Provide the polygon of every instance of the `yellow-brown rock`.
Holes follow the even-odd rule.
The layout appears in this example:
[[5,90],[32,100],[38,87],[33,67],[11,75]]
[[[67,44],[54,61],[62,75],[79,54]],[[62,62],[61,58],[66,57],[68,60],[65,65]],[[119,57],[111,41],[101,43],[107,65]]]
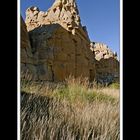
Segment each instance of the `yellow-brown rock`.
[[28,72],[28,74],[34,75],[35,77],[36,73],[36,69],[34,65],[34,61],[32,53],[32,51],[30,43],[28,34],[25,23],[22,17],[21,18],[21,50],[20,48],[21,52],[21,72],[25,73]]
[[27,9],[26,14],[26,21],[27,29],[29,33],[33,56],[34,60],[37,64],[36,67],[39,80],[62,81],[67,77],[71,75],[75,77],[84,76],[82,77],[87,77],[91,80],[94,80],[95,76],[95,59],[93,53],[90,49],[90,41],[86,30],[86,26],[82,27],[80,20],[79,12],[78,11],[77,6],[74,0],[56,0],[52,6],[47,12],[39,11],[39,8],[35,7],[31,7]]
[[119,62],[117,59],[117,54],[112,52],[106,44],[100,43],[91,42],[89,38],[86,26],[82,26],[81,21],[78,9],[75,0],[55,0],[54,4],[45,12],[41,11],[36,7],[31,7],[26,10],[26,17],[25,24],[22,18],[21,21],[21,61],[22,69],[29,69],[32,73],[32,74],[36,76],[36,80],[58,81],[62,81],[69,76],[80,77],[78,76],[88,77],[90,81],[96,80],[102,83],[108,83],[114,80],[119,79]]
[[93,42],[89,45],[91,46],[90,49],[95,52],[95,56],[96,62],[95,60],[96,68],[96,77],[97,81],[100,81],[102,83],[109,83],[113,81],[117,81],[118,83],[119,79],[119,61],[117,59],[117,54],[112,52],[109,47],[105,44],[101,43],[97,43]]

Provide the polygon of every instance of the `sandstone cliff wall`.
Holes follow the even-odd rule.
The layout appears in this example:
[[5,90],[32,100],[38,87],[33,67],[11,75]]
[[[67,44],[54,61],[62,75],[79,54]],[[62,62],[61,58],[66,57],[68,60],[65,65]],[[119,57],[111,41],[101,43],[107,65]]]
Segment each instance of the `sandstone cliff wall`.
[[87,26],[82,26],[81,21],[78,9],[75,0],[56,0],[52,6],[45,12],[41,11],[36,7],[29,7],[26,11],[26,15],[25,24],[21,17],[21,70],[24,71],[28,70],[33,74],[36,80],[62,81],[67,77],[71,75],[75,77],[83,76],[84,77],[88,77],[90,81],[96,80],[103,82],[110,82],[116,79],[119,80],[119,62],[117,59],[117,54],[112,52],[108,47],[108,46],[102,43],[92,42],[90,41],[86,27]]
[[36,69],[34,63],[34,59],[32,53],[32,49],[30,43],[29,37],[25,23],[22,17],[21,18],[21,49],[19,50],[21,50],[20,54],[21,58],[20,62],[21,60],[21,73],[27,73],[31,75],[33,77],[37,76],[36,75]]
[[61,81],[70,75],[74,76],[75,78],[80,76],[87,77],[91,80],[93,80],[95,76],[95,59],[93,53],[90,49],[90,41],[85,27],[82,27],[79,14],[76,3],[72,0],[68,1],[62,0],[56,0],[50,9],[46,12],[39,11],[39,8],[35,7],[31,7],[27,9],[26,14],[26,20],[25,20],[29,34],[34,62],[36,63],[36,72],[39,80]]

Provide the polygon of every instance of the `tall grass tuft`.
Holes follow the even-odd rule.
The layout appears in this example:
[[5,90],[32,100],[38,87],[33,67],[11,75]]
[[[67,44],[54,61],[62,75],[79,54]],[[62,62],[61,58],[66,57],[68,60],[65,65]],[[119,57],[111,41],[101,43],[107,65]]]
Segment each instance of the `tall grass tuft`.
[[72,77],[68,77],[64,83],[56,83],[44,82],[41,84],[36,82],[26,83],[21,89],[21,140],[119,140],[120,135],[119,122],[119,90],[108,87],[102,88],[97,88],[94,86],[91,87],[88,79],[80,78],[75,79]]

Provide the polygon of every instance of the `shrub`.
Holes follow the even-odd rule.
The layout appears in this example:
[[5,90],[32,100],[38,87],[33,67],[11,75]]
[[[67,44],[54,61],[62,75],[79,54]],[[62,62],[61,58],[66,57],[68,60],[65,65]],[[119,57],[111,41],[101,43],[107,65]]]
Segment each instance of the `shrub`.
[[120,88],[120,84],[118,83],[113,83],[108,86],[111,88],[119,89]]

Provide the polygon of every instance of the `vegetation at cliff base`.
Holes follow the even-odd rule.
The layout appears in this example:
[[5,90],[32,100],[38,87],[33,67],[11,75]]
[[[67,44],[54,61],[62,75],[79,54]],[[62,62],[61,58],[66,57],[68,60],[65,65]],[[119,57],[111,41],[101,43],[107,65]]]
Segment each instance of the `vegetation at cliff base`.
[[22,80],[21,83],[21,118],[20,116],[21,122],[21,140],[33,140],[35,139],[40,140],[119,140],[120,135],[119,106],[119,89],[111,87],[99,87],[95,84],[90,85],[87,79],[83,79],[81,78],[75,79],[71,77],[67,79],[62,83],[58,83],[44,82],[40,83],[31,81]]

